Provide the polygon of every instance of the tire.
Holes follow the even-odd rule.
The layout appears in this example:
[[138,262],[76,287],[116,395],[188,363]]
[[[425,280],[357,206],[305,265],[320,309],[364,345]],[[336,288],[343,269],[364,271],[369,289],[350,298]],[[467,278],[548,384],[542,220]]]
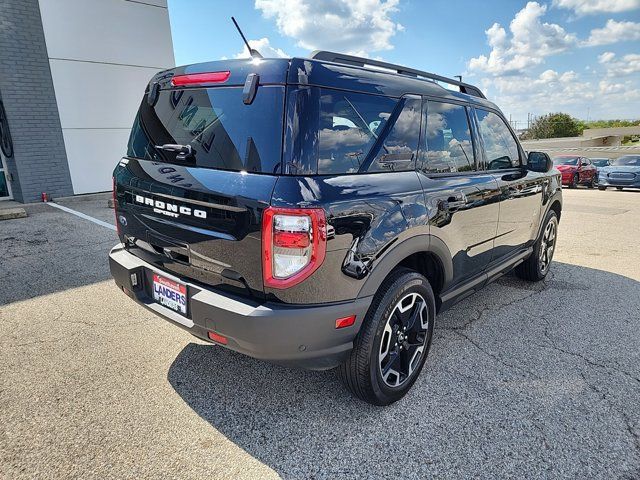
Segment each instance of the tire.
[[603,191],[604,191],[608,188],[604,186],[598,186],[598,190]]
[[579,183],[579,176],[576,172],[573,177],[571,183],[569,184],[569,188],[577,188],[577,187]]
[[616,187],[617,190],[622,191],[623,189],[623,187]]
[[[551,209],[545,217],[540,236],[534,245],[533,253],[522,263],[515,268],[515,272],[518,277],[524,280],[536,282],[544,279],[548,273],[555,249],[557,239],[558,223],[558,219],[556,213]],[[552,229],[552,234],[551,243],[549,243],[549,229]],[[544,249],[545,253],[543,257],[542,253]]]
[[[358,398],[371,404],[381,406],[388,405],[402,398],[409,390],[418,377],[428,355],[432,339],[435,316],[435,298],[428,280],[422,275],[409,269],[401,268],[392,272],[379,288],[368,311],[361,328],[354,342],[354,347],[346,361],[338,368],[339,376],[346,387]],[[409,328],[402,330],[402,325]]]
[[586,186],[590,189],[593,189],[596,183],[594,179],[594,177],[592,177],[589,184]]

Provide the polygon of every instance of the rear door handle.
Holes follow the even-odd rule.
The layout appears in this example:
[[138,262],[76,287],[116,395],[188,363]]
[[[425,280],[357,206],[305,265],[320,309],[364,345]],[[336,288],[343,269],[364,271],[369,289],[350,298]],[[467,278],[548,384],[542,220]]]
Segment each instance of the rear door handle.
[[460,193],[453,196],[450,196],[447,200],[448,205],[450,209],[453,208],[460,208],[465,206],[468,202],[467,196],[463,193]]
[[461,192],[454,195],[448,197],[447,199],[440,202],[440,206],[441,210],[450,211],[454,211],[459,209],[465,206],[469,203],[466,194]]

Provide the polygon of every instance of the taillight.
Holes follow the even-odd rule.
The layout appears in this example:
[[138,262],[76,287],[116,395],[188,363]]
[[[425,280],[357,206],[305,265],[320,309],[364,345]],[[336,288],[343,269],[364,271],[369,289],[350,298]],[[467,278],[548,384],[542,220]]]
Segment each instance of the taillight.
[[171,81],[172,86],[178,86],[197,85],[217,83],[224,83],[230,78],[230,71],[220,71],[218,72],[212,72],[178,75],[173,77]]
[[116,181],[115,177],[116,176],[112,177],[112,193],[113,205],[115,220],[115,222],[116,230],[119,237],[121,234],[120,228],[120,224],[118,220],[117,205],[116,185]]
[[262,235],[263,249],[263,275],[265,286],[276,288],[286,288],[301,282],[310,276],[324,261],[326,250],[326,217],[323,209],[296,209],[269,207],[263,213]]

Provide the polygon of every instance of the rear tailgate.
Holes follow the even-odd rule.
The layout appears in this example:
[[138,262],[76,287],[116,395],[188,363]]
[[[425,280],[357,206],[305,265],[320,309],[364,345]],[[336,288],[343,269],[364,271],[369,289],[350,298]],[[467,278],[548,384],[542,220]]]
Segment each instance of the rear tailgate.
[[[268,207],[281,164],[284,106],[284,85],[271,83],[263,86],[262,79],[286,78],[287,62],[269,63],[266,72],[243,61],[231,61],[181,68],[160,74],[151,83],[143,99],[131,133],[127,155],[113,171],[117,195],[117,214],[121,237],[131,252],[168,271],[206,284],[232,290],[239,294],[263,295],[261,233],[262,211]],[[199,74],[204,70],[225,72],[221,84],[193,84],[173,86],[170,79],[185,74]],[[243,82],[250,73],[262,75],[256,95],[248,104],[243,99]],[[188,154],[178,151],[170,145],[188,146]]]
[[262,212],[268,205],[276,180],[276,176],[249,174],[207,169],[191,168],[138,159],[124,160],[118,172],[118,215],[125,218],[125,226],[119,220],[121,232],[130,243],[132,252],[168,271],[214,286],[229,285],[241,290],[250,289],[255,294],[263,291],[261,261],[261,224]]

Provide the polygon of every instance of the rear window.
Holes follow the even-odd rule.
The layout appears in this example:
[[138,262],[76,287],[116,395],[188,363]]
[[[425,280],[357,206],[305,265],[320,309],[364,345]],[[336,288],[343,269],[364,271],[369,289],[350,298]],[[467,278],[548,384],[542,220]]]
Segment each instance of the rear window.
[[167,144],[190,145],[194,153],[188,164],[209,168],[260,173],[276,173],[280,170],[281,157],[284,87],[276,86],[261,86],[251,105],[243,104],[242,88],[208,88],[162,90],[154,107],[149,105],[146,95],[142,102],[131,133],[127,154],[131,157],[175,163],[185,163],[175,158],[178,154],[158,147]]

